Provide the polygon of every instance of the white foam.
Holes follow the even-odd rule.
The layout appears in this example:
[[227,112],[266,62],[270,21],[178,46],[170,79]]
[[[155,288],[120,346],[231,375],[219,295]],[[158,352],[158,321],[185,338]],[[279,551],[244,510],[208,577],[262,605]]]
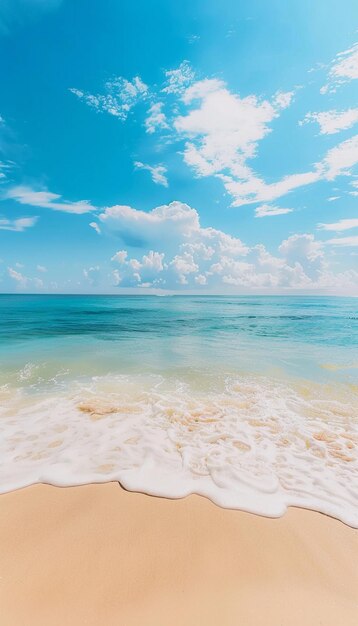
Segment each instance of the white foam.
[[209,390],[196,380],[191,386],[187,382],[169,380],[156,376],[133,376],[105,376],[54,388],[30,386],[15,389],[5,385],[1,390],[0,491],[4,492],[40,482],[64,486],[117,480],[127,489],[165,497],[178,498],[194,493],[202,494],[223,507],[235,508],[269,516],[281,516],[290,505],[305,507],[331,515],[354,527],[358,528],[358,460],[357,391],[352,388],[308,384],[293,385],[257,377],[226,378],[221,387]]

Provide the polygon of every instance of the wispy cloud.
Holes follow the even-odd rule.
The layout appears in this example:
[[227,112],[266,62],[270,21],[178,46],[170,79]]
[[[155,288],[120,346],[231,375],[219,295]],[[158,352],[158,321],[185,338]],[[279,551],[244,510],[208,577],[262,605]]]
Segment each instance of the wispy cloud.
[[358,247],[358,235],[354,236],[353,236],[337,238],[330,239],[325,242],[327,244],[344,247]]
[[37,191],[28,186],[14,186],[6,191],[4,195],[5,198],[12,199],[24,205],[46,208],[56,211],[60,211],[70,213],[79,214],[88,213],[97,209],[86,200],[83,200],[75,202],[70,202],[65,200],[61,200],[61,195],[50,192],[46,190]]
[[102,233],[101,232],[99,225],[95,222],[91,222],[90,224],[89,222],[89,226],[94,229],[97,233],[98,234]]
[[169,127],[167,122],[166,117],[162,110],[164,105],[164,102],[156,102],[149,107],[148,115],[145,121],[146,133],[152,134],[158,129],[168,129]]
[[310,122],[316,122],[320,125],[320,134],[333,134],[351,127],[358,122],[358,108],[350,108],[350,109],[343,111],[332,110],[316,113],[311,112],[306,115],[303,121],[300,122],[300,125]]
[[150,172],[152,179],[154,183],[168,187],[168,180],[165,174],[166,174],[167,170],[165,166],[161,165],[152,166],[143,163],[137,160],[134,164],[136,169],[142,169]]
[[336,232],[348,230],[354,228],[358,228],[358,218],[345,218],[347,219],[342,219],[337,222],[333,223],[322,223],[318,224],[318,228],[328,231],[336,231]]
[[122,77],[116,77],[111,80],[106,82],[104,86],[104,93],[100,94],[91,94],[76,88],[70,88],[70,91],[89,106],[100,112],[105,112],[114,116],[123,121],[127,118],[130,111],[139,101],[147,96],[148,90],[148,86],[143,82],[139,76],[135,76],[132,80],[128,80]]
[[192,84],[195,78],[195,73],[191,67],[188,61],[184,60],[177,69],[167,70],[165,73],[166,81],[162,91],[168,94],[181,94],[188,87]]
[[260,206],[255,209],[255,217],[260,217],[258,218],[269,216],[274,216],[281,215],[289,213],[293,211],[293,209],[287,208],[282,208],[275,206],[274,206],[266,204]]
[[0,218],[0,230],[5,230],[17,232],[22,232],[29,228],[34,226],[38,219],[37,215],[34,217],[25,217],[12,220],[5,218]]
[[83,269],[83,275],[85,279],[86,279],[91,286],[96,286],[99,284],[101,275],[99,266],[91,266],[91,267]]
[[331,63],[331,64],[328,76],[328,81],[320,90],[322,94],[335,92],[339,86],[347,82],[358,78],[358,41],[350,48],[337,54],[335,58]]
[[328,151],[321,164],[322,178],[326,178],[331,181],[340,175],[349,175],[352,167],[358,163],[358,135],[356,135],[332,148]]

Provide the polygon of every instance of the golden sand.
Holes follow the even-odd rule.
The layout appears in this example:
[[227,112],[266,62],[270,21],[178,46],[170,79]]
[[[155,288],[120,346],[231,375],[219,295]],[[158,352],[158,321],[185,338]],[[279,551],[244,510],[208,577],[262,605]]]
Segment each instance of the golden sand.
[[70,488],[59,488],[41,485],[0,496],[0,626],[356,626],[358,622],[358,532],[335,520],[310,511],[291,509],[283,518],[274,520],[236,511],[224,510],[197,496],[175,501],[126,492],[116,483]]

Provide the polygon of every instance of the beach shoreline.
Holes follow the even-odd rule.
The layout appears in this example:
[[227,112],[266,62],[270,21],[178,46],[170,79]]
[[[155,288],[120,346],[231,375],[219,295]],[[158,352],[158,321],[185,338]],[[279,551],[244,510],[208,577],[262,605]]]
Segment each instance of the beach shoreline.
[[205,498],[193,495],[181,500],[171,500],[126,492],[117,482],[66,488],[38,485],[1,495],[0,543],[1,585],[0,600],[2,623],[8,626],[95,626],[124,624],[128,626],[238,626],[275,626],[352,625],[358,622],[358,531],[324,515],[307,510],[290,508],[283,518],[272,519],[218,507]]

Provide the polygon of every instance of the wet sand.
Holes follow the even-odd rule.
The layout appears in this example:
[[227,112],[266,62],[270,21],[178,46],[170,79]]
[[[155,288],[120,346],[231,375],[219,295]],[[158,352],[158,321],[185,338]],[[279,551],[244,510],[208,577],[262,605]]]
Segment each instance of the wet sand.
[[340,522],[314,512],[291,508],[282,519],[269,519],[237,511],[225,510],[198,496],[175,501],[126,492],[116,483],[66,488],[38,485],[0,496],[0,626],[282,626],[355,626],[358,622],[358,532]]

